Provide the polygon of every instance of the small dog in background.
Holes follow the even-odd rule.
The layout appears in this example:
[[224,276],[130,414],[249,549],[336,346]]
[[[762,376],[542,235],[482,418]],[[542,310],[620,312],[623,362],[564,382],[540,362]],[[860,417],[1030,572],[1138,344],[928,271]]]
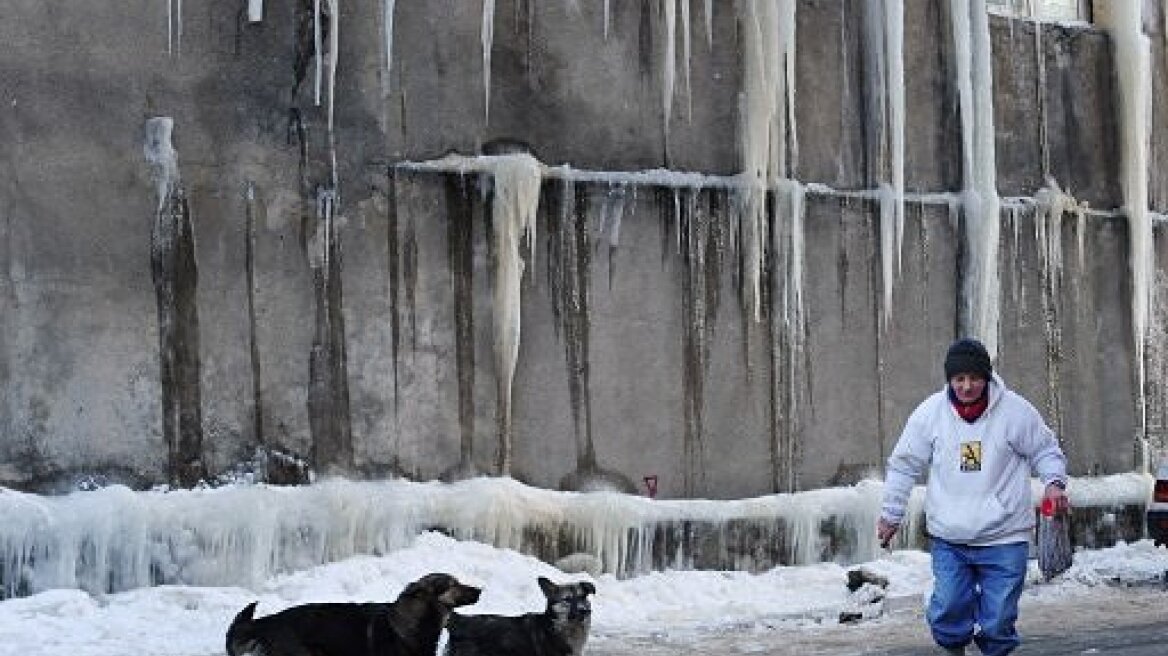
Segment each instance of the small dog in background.
[[460,615],[452,612],[447,625],[449,635],[445,656],[581,656],[590,629],[591,609],[588,596],[595,593],[595,587],[589,581],[558,585],[544,577],[539,577],[538,583],[548,602],[544,613],[530,613],[518,616],[478,615]]
[[392,603],[319,603],[296,606],[258,619],[253,618],[256,602],[248,605],[236,617],[226,632],[226,649],[229,656],[434,656],[443,626],[454,608],[475,603],[479,598],[481,589],[461,584],[454,576],[433,572],[409,584]]

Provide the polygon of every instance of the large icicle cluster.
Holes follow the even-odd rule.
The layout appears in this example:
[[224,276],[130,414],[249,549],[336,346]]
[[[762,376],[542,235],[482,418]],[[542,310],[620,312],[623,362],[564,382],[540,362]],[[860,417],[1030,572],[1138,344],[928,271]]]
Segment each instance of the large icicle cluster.
[[962,310],[962,327],[965,333],[979,337],[993,356],[997,355],[999,335],[999,296],[998,246],[1000,233],[999,200],[996,187],[995,134],[993,112],[992,52],[985,0],[950,0],[951,21],[956,52],[957,79],[962,127],[965,230],[969,253],[965,284],[965,306]]
[[[30,594],[52,588],[80,588],[97,593],[161,584],[256,586],[276,573],[298,570],[360,554],[382,554],[408,546],[425,530],[441,530],[457,538],[533,553],[549,560],[574,553],[591,553],[607,572],[628,576],[664,568],[766,569],[778,564],[801,564],[829,560],[857,562],[874,558],[878,549],[872,528],[879,512],[881,483],[869,480],[854,486],[731,501],[661,500],[616,493],[565,493],[528,487],[509,479],[478,478],[453,484],[331,481],[300,487],[241,485],[212,489],[136,492],[118,486],[50,498],[0,489],[0,597]],[[1074,480],[1071,489],[1072,502],[1079,508],[1142,505],[1151,489],[1150,476],[1126,474],[1103,478]],[[915,490],[905,541],[918,534],[923,489]],[[1036,504],[1042,492],[1036,481],[1032,492]],[[558,544],[563,553],[539,550]],[[760,546],[776,553],[760,554]]]
[[[1150,43],[1143,31],[1143,2],[1139,0],[1114,0],[1097,8],[1098,20],[1109,28],[1113,40],[1119,90],[1120,134],[1120,178],[1130,235],[1130,261],[1132,281],[1132,316],[1138,384],[1140,427],[1147,426],[1146,388],[1147,378],[1145,353],[1147,345],[1149,316],[1153,301],[1155,263],[1152,222],[1148,204],[1148,161],[1151,96]],[[1148,467],[1146,436],[1141,435],[1137,445],[1141,458],[1140,467]]]
[[886,322],[892,314],[892,293],[900,267],[904,228],[905,102],[903,47],[903,3],[898,0],[880,0],[865,3],[865,16],[867,39],[867,59],[873,70],[867,92],[872,97],[869,134],[880,135],[879,152],[873,154],[882,165],[887,161],[888,169],[881,172],[880,197],[880,214],[883,304],[883,317]]
[[740,134],[743,178],[742,221],[746,301],[756,320],[761,319],[761,275],[767,241],[766,196],[779,180],[787,178],[797,154],[795,111],[795,0],[747,0],[738,5],[743,31],[744,82],[740,112]]

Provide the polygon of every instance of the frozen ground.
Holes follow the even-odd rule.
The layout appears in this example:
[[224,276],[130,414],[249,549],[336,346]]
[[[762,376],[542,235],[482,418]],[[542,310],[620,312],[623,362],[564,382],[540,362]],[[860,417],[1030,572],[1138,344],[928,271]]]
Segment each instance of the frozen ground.
[[[223,653],[223,633],[232,616],[246,603],[258,599],[260,615],[308,601],[389,600],[405,583],[429,571],[445,571],[485,588],[476,612],[516,613],[542,609],[543,601],[534,579],[541,574],[560,581],[591,578],[583,574],[565,574],[544,563],[512,551],[426,532],[411,547],[380,557],[357,557],[295,573],[273,577],[252,588],[164,586],[98,596],[75,590],[51,590],[29,597],[0,601],[0,656],[206,656]],[[876,617],[876,606],[867,606],[871,618],[854,625],[838,625],[839,610],[856,605],[845,587],[846,568],[833,563],[779,568],[762,573],[675,571],[622,580],[606,575],[595,578],[593,633],[586,652],[600,656],[627,654],[850,654],[875,652],[898,647],[928,644],[920,616],[920,602],[931,584],[926,554],[900,550],[865,565],[890,579],[887,612]],[[1163,619],[1166,594],[1160,586],[1168,564],[1168,551],[1145,541],[1102,550],[1077,552],[1075,567],[1051,584],[1032,581],[1023,600],[1023,630],[1034,633]]]

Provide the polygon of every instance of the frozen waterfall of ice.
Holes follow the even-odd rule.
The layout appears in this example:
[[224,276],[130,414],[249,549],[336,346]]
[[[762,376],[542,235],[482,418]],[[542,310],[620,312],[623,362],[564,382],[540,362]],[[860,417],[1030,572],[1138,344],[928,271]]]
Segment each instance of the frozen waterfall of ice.
[[[451,484],[396,480],[377,482],[326,481],[297,487],[239,484],[216,488],[134,492],[120,485],[48,498],[0,488],[0,563],[4,564],[2,596],[29,594],[52,588],[81,588],[96,594],[153,585],[252,585],[279,573],[303,569],[360,554],[379,555],[407,547],[424,531],[440,530],[456,538],[530,552],[532,535],[563,536],[572,551],[593,554],[608,572],[626,575],[649,572],[653,567],[692,568],[698,555],[687,551],[684,527],[707,526],[723,540],[745,529],[782,541],[789,565],[820,561],[833,538],[850,535],[855,543],[847,559],[859,563],[878,553],[873,527],[879,514],[882,483],[868,480],[853,486],[735,500],[664,500],[607,492],[573,493],[531,488],[508,478],[478,478]],[[1138,473],[1072,480],[1069,493],[1075,507],[1117,507],[1145,503],[1151,491],[1152,477]],[[905,537],[918,532],[923,489],[914,490]],[[654,550],[675,550],[668,562],[653,559]],[[1041,485],[1034,480],[1031,494],[1036,504],[1041,497]],[[747,558],[738,563],[745,568],[759,565]],[[699,541],[694,549],[718,546]]]

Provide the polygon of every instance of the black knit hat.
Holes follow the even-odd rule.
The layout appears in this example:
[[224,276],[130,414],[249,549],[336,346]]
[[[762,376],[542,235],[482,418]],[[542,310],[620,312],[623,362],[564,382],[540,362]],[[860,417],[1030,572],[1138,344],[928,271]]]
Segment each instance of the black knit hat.
[[972,373],[983,377],[988,381],[992,376],[992,364],[987,350],[980,341],[970,338],[965,338],[955,341],[949,348],[944,363],[944,370],[947,381],[957,375],[964,373]]

